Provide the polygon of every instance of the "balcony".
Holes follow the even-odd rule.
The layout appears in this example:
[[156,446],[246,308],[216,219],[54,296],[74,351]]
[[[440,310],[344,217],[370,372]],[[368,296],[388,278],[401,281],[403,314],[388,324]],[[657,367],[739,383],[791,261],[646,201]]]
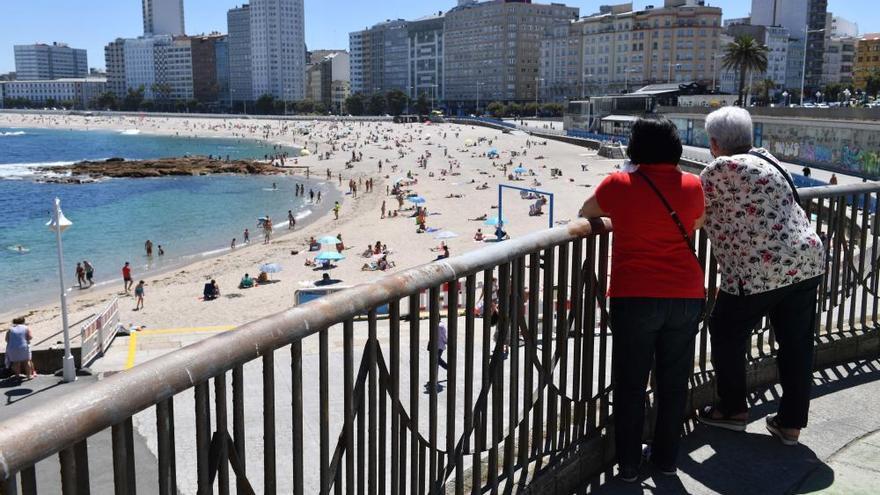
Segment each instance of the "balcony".
[[[50,402],[0,424],[0,479],[5,493],[143,493],[347,493],[462,493],[474,489],[566,493],[588,486],[610,491],[620,488],[603,476],[613,458],[614,409],[610,374],[611,346],[606,293],[612,230],[610,222],[579,220],[448,259],[423,265],[337,293],[198,342],[65,395],[63,407]],[[876,210],[880,186],[870,183],[801,190],[801,197],[818,230],[828,234],[828,267],[821,287],[816,337],[817,425],[803,438],[818,449],[775,450],[754,435],[731,439],[688,423],[681,479],[720,491],[742,481],[776,489],[792,479],[793,471],[770,469],[798,466],[801,486],[825,486],[835,470],[850,469],[831,455],[847,434],[880,426],[866,405],[879,389],[868,384],[877,374],[877,358],[880,272],[876,268],[878,237]],[[774,400],[776,342],[771,328],[764,324],[751,335],[749,378],[758,411]],[[690,403],[691,411],[713,400],[710,340],[704,323],[697,338]],[[717,273],[708,239],[701,232],[696,239],[697,252],[706,272],[710,308],[714,301]],[[440,372],[441,355],[428,342],[437,337],[441,319],[448,328],[447,366]],[[497,321],[481,317],[482,301],[490,301],[497,294]],[[849,423],[834,421],[834,408],[851,410]],[[828,394],[837,394],[847,402],[834,401]]]

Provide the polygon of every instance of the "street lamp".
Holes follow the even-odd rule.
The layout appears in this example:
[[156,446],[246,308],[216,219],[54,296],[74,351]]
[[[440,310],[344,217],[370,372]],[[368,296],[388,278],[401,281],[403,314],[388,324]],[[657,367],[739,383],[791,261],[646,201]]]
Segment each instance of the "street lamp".
[[821,99],[822,95],[821,91],[817,91],[815,94],[816,98],[816,102],[817,104],[821,102]]
[[539,83],[540,81],[544,81],[544,79],[536,76],[535,80],[536,84],[535,85],[535,96],[536,108],[535,119],[539,118]]
[[624,93],[628,93],[628,74],[631,73],[639,72],[638,69],[633,68],[631,69],[626,69],[625,67],[624,72],[625,78],[625,82]]
[[843,92],[844,99],[845,103],[845,106],[850,106],[850,98],[852,94],[850,90],[847,87]]
[[783,91],[782,95],[784,100],[785,107],[788,107],[789,105],[789,101],[788,99],[790,95],[787,91]]
[[481,88],[484,84],[485,86],[485,82],[477,82],[477,100],[476,104],[475,113],[478,117],[480,115],[479,108],[480,106]]
[[720,58],[724,57],[724,54],[717,54],[713,56],[713,73],[712,92],[716,91],[716,87],[717,67],[717,59]]
[[667,83],[671,83],[672,74],[672,70],[673,66],[675,67],[676,71],[681,67],[681,64],[673,64],[670,62],[667,63],[668,74]]
[[59,267],[59,278],[61,293],[61,305],[64,343],[63,374],[63,382],[68,383],[76,380],[76,376],[74,360],[70,349],[69,326],[66,299],[66,289],[64,281],[64,268],[61,233],[71,226],[72,222],[65,217],[61,210],[59,197],[54,199],[54,213],[52,219],[45,225],[56,234],[57,251]]

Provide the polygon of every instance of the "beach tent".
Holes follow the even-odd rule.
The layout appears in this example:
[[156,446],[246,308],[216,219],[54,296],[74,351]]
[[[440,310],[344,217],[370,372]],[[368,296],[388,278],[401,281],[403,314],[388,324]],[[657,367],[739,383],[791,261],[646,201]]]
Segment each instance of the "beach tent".
[[341,242],[337,237],[333,236],[324,236],[320,238],[319,238],[317,242],[321,244],[334,244],[332,245],[338,244]]
[[307,149],[304,148],[299,151],[299,155],[302,156],[310,156],[311,154],[311,152]]
[[523,167],[519,166],[514,169],[513,172],[517,174],[522,174],[527,172],[527,169]]
[[320,261],[337,261],[345,259],[345,256],[335,251],[323,251],[315,258]]
[[412,196],[407,198],[408,201],[414,204],[423,204],[426,202],[425,198],[424,198],[420,196]]

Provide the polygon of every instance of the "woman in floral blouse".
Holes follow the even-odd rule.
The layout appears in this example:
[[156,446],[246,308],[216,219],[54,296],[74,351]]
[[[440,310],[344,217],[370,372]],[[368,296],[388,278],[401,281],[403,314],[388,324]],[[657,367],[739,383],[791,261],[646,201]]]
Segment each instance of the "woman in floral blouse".
[[752,147],[753,128],[749,112],[737,107],[726,107],[709,114],[705,123],[714,160],[701,174],[706,201],[705,229],[710,238],[720,274],[720,291],[710,318],[712,357],[717,379],[718,404],[701,412],[700,420],[706,424],[738,431],[746,430],[747,418],[745,362],[749,333],[765,316],[769,316],[779,347],[777,362],[783,394],[777,416],[767,418],[767,429],[786,445],[796,445],[800,430],[807,424],[812,376],[813,336],[816,314],[817,288],[824,270],[824,248],[809,219],[798,203],[791,179],[769,152]]

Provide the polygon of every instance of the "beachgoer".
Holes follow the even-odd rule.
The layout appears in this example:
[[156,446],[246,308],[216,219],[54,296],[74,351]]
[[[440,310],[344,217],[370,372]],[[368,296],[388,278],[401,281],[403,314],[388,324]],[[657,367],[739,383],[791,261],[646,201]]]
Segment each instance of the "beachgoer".
[[152,257],[152,253],[153,243],[148,239],[145,243],[144,247],[145,247],[146,254],[148,257]]
[[439,254],[436,258],[436,260],[440,260],[444,259],[449,258],[450,255],[448,246],[444,244],[441,249],[441,254]]
[[249,231],[248,227],[247,229],[246,227],[243,234],[243,242],[246,244],[248,244],[250,240]]
[[143,309],[144,305],[144,300],[145,290],[144,288],[145,284],[142,279],[134,289],[134,294],[136,298],[136,304],[135,311]]
[[386,203],[383,199],[383,201],[381,205],[381,217],[379,217],[383,219],[385,218],[386,208]]
[[341,207],[338,201],[336,201],[334,206],[333,209],[334,214],[336,219],[338,220]]
[[706,231],[718,262],[720,289],[709,319],[713,366],[715,371],[718,403],[701,411],[697,419],[708,425],[743,431],[749,421],[746,376],[746,359],[754,329],[765,316],[769,318],[779,350],[776,363],[782,392],[777,415],[766,417],[766,428],[785,445],[796,445],[802,428],[807,425],[813,380],[814,332],[816,325],[818,288],[825,270],[825,246],[799,202],[797,191],[789,174],[767,150],[753,147],[753,122],[747,110],[735,107],[725,107],[708,115],[705,124],[714,161],[700,173],[706,194]]
[[288,219],[289,223],[288,228],[289,230],[293,230],[295,226],[296,222],[296,219],[291,210],[288,210]]
[[584,218],[610,217],[615,227],[609,295],[611,325],[615,343],[612,362],[614,381],[615,413],[621,427],[614,429],[619,476],[623,481],[632,482],[638,479],[642,450],[646,386],[652,365],[656,366],[656,394],[658,411],[650,458],[651,463],[662,472],[671,475],[676,473],[681,428],[687,397],[687,381],[693,369],[694,344],[704,300],[703,270],[689,244],[694,232],[702,226],[704,210],[702,186],[696,176],[682,172],[678,166],[683,149],[676,126],[667,119],[638,119],[633,125],[627,154],[637,171],[612,173],[598,186],[578,214]]
[[255,283],[254,279],[250,277],[248,273],[245,273],[244,277],[241,280],[239,286],[240,289],[245,289],[254,287]]
[[210,282],[205,284],[203,291],[204,300],[208,301],[216,299],[220,296],[220,290],[218,285],[215,280],[212,279]]
[[76,265],[76,276],[78,284],[81,290],[85,281],[85,271],[81,263],[78,262]]
[[129,262],[125,262],[125,263],[122,269],[122,273],[124,282],[124,290],[126,294],[130,292],[133,282],[131,275],[131,270]]
[[158,256],[164,256],[164,250],[161,244],[157,246]]
[[86,279],[90,288],[94,284],[93,280],[94,274],[94,268],[92,264],[88,261],[84,259],[83,265],[85,272]]
[[230,249],[234,250],[236,247],[236,238],[233,238],[231,242]]
[[481,230],[482,229],[478,228],[474,236],[474,241],[481,242],[484,240],[484,235]]
[[[441,366],[444,370],[448,369],[448,365],[442,356],[447,347],[448,334],[446,324],[444,320],[439,320],[435,338],[433,334],[429,336],[429,341],[427,347],[428,352],[437,351],[436,364],[439,368],[435,368],[434,374],[435,378]],[[436,381],[432,382],[429,377],[429,381],[425,383],[425,387],[428,393],[436,393],[442,391],[442,387]]]
[[837,185],[838,183],[838,179],[836,175],[837,174],[832,173],[832,175],[829,180],[829,184],[832,185]]
[[344,249],[344,244],[343,242],[341,233],[336,236],[339,241],[335,246],[338,252],[341,253]]
[[6,361],[16,376],[24,375],[24,380],[30,380],[36,376],[36,372],[33,365],[31,355],[30,343],[33,337],[30,329],[26,326],[24,317],[20,317],[13,319],[11,328],[7,331],[5,336],[6,348]]

